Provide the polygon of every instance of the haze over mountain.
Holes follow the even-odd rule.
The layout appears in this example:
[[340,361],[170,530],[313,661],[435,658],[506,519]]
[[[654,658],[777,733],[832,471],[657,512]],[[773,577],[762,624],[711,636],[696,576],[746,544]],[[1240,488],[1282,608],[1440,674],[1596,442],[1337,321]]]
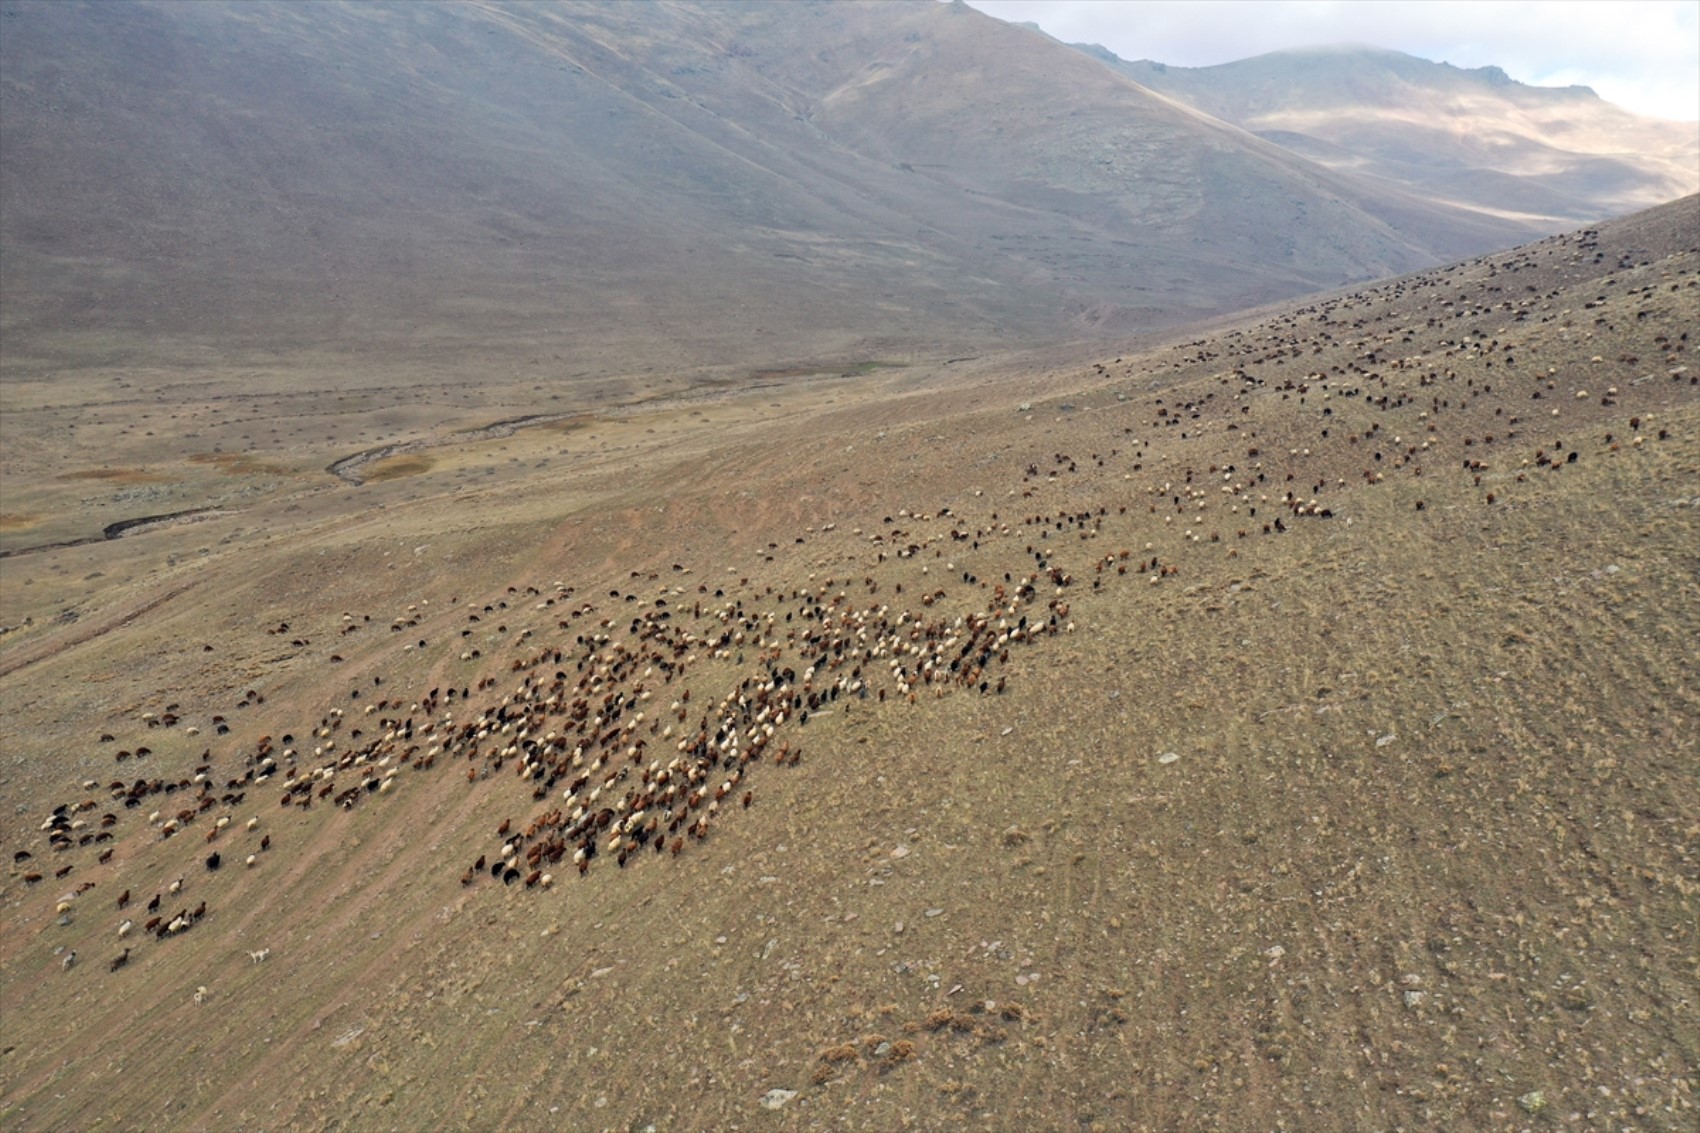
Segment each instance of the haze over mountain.
[[1588,87],[1545,88],[1516,82],[1497,67],[1464,69],[1374,47],[1341,45],[1275,52],[1219,66],[1187,68],[1146,60],[1126,61],[1099,45],[1075,44],[1077,48],[1148,87],[1327,166],[1356,173],[1494,216],[1520,216],[1553,231],[1658,204],[1700,190],[1700,123],[1666,121],[1638,116],[1602,100]]
[[6,364],[12,373],[50,373],[56,366],[276,360],[315,351],[387,365],[537,366],[541,378],[875,357],[1113,333],[1191,319],[1509,245],[1543,230],[1541,221],[1438,203],[1379,178],[1329,168],[1155,94],[1063,45],[952,4],[898,4],[4,4],[0,45],[0,227]]

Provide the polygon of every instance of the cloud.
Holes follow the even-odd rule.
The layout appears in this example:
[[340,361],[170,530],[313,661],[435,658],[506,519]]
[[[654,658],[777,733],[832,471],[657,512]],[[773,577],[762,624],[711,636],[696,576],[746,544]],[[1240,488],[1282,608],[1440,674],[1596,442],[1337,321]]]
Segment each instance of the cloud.
[[1127,59],[1151,59],[1179,66],[1211,66],[1281,49],[1358,42],[1464,67],[1499,66],[1517,80],[1536,85],[1588,85],[1607,100],[1640,114],[1691,121],[1700,119],[1700,0],[1619,0],[1528,3],[1481,0],[1394,0],[1376,3],[1335,0],[1151,0],[967,0],[972,6],[1007,22],[1032,22],[1062,41],[1098,43]]

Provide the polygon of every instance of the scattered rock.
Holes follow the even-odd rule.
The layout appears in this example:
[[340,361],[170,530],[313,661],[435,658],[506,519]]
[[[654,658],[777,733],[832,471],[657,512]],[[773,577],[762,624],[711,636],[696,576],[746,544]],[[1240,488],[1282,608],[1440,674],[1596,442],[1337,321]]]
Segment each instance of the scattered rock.
[[797,1096],[798,1092],[794,1090],[790,1090],[776,1087],[769,1090],[761,1099],[761,1106],[771,1110],[778,1110]]
[[1159,763],[1165,765],[1173,764],[1179,760],[1180,756],[1175,752],[1170,752],[1162,753],[1158,758]]
[[1542,1091],[1538,1090],[1533,1090],[1517,1098],[1518,1105],[1526,1112],[1532,1115],[1537,1114],[1546,1107],[1547,1102]]

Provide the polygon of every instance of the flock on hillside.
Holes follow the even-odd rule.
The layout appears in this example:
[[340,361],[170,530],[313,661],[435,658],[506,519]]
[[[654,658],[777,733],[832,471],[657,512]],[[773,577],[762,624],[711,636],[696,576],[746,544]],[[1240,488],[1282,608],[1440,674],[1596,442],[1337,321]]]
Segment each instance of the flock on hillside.
[[[479,856],[451,867],[464,885],[549,890],[596,867],[671,861],[761,800],[762,776],[807,765],[809,724],[833,713],[875,712],[955,694],[997,696],[1010,686],[1012,655],[1074,630],[1094,594],[1138,582],[1164,601],[1163,581],[1186,575],[1200,555],[1238,556],[1258,540],[1349,518],[1351,489],[1397,481],[1467,488],[1488,509],[1523,482],[1668,435],[1635,400],[1671,382],[1690,387],[1682,314],[1700,297],[1696,256],[1620,262],[1629,284],[1599,285],[1597,234],[1584,233],[1314,304],[1250,329],[1174,348],[1172,369],[1211,367],[1215,380],[1130,394],[1128,381],[1162,376],[1105,362],[1086,378],[1101,405],[1061,412],[1059,430],[1105,437],[1104,452],[1016,457],[998,510],[982,497],[867,520],[870,529],[800,533],[850,548],[854,568],[788,586],[700,583],[683,563],[589,597],[568,583],[514,587],[476,603],[412,604],[387,624],[398,642],[397,671],[364,677],[317,717],[274,735],[239,738],[224,715],[206,716],[218,739],[187,775],[146,775],[147,745],[116,749],[111,779],[94,779],[40,820],[41,839],[14,853],[13,870],[32,885],[54,879],[57,919],[69,926],[90,906],[112,918],[110,971],[124,968],[140,948],[166,947],[219,913],[195,892],[198,876],[225,869],[261,876],[292,850],[280,815],[381,806],[424,775],[454,776],[469,791],[499,793],[512,807]],[[459,635],[467,680],[416,695],[394,693],[422,670],[428,642]],[[1633,350],[1559,372],[1556,348],[1587,329]],[[153,894],[118,890],[126,864],[150,856],[176,879]],[[1588,282],[1590,294],[1568,323],[1549,307],[1577,295],[1550,282],[1566,266]],[[172,704],[131,725],[196,733],[191,712]],[[369,631],[371,617],[348,614],[341,633]],[[257,709],[265,696],[250,688],[239,706]],[[1414,512],[1428,507],[1419,487],[1409,494]],[[325,656],[329,684],[341,656]]]

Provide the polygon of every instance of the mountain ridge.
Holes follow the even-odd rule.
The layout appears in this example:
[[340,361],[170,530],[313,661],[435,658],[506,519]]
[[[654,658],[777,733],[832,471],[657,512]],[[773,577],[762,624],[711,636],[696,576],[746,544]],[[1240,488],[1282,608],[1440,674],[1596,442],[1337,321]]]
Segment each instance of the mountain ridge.
[[1462,68],[1379,47],[1344,44],[1282,50],[1216,66],[1192,68],[1122,59],[1100,45],[1075,45],[1077,49],[1140,83],[1323,164],[1490,214],[1520,216],[1551,231],[1660,204],[1700,189],[1700,125],[1640,117],[1607,102],[1587,86],[1543,87],[1512,80],[1500,66]]

